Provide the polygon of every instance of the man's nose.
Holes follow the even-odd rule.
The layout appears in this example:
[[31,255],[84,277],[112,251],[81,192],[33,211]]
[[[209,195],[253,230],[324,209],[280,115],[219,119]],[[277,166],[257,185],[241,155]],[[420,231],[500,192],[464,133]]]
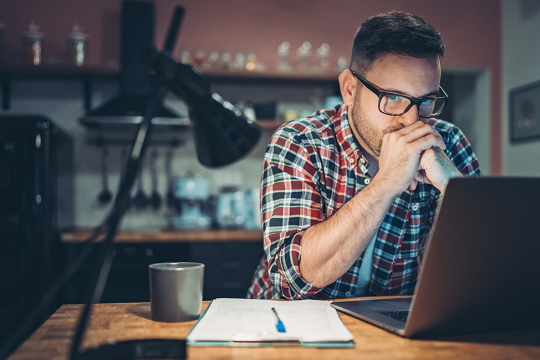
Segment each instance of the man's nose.
[[418,105],[414,104],[409,109],[405,114],[399,116],[397,121],[405,126],[406,126],[410,125],[419,120],[420,120],[420,118],[418,112]]

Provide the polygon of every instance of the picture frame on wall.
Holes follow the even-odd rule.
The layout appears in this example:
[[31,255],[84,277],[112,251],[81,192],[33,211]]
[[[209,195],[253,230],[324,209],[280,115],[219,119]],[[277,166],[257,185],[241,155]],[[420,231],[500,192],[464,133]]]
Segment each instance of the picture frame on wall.
[[540,139],[540,81],[539,81],[512,89],[509,94],[510,110],[509,122],[510,132],[510,141],[514,143],[536,139]]

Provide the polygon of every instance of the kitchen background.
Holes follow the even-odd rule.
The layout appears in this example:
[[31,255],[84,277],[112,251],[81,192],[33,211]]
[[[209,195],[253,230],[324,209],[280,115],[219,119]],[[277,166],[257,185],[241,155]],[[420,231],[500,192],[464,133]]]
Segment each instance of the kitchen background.
[[[275,74],[279,65],[278,48],[285,40],[290,43],[290,65],[296,65],[296,50],[306,41],[312,44],[312,60],[319,46],[325,43],[330,45],[329,65],[324,75],[338,77],[338,57],[349,59],[354,33],[359,24],[370,15],[393,9],[404,10],[417,14],[434,25],[443,35],[448,51],[443,63],[449,86],[467,91],[453,91],[454,122],[460,124],[475,146],[485,173],[501,173],[500,108],[500,5],[498,1],[458,1],[434,4],[428,1],[392,2],[335,1],[331,5],[326,1],[295,2],[283,1],[178,1],[162,0],[155,3],[155,43],[161,48],[174,5],[181,4],[186,8],[186,14],[174,54],[179,60],[185,50],[189,51],[193,62],[198,51],[204,51],[206,60],[212,51],[227,52],[234,58],[237,53],[256,53],[258,63],[266,67],[266,74]],[[120,67],[120,21],[121,1],[23,1],[0,3],[0,20],[3,24],[4,64],[23,62],[23,41],[21,36],[33,21],[45,35],[43,42],[43,65],[60,66],[65,63],[66,39],[76,22],[88,36],[86,64],[113,71]],[[84,93],[83,82],[74,80],[13,78],[11,82],[11,107],[2,113],[42,113],[74,137],[74,226],[89,227],[100,223],[109,205],[101,205],[97,199],[102,187],[102,148],[88,143],[90,139],[124,136],[128,131],[89,130],[80,124],[79,118],[84,115],[83,101]],[[157,137],[182,139],[182,145],[176,148],[158,147],[155,167],[159,194],[166,195],[169,184],[166,163],[167,153],[172,150],[171,175],[184,176],[189,172],[211,181],[211,192],[216,195],[223,186],[234,186],[242,190],[258,187],[264,149],[273,129],[264,130],[259,145],[249,157],[231,166],[218,170],[207,170],[197,163],[190,131],[165,132]],[[331,81],[316,83],[258,81],[240,82],[233,77],[214,85],[212,89],[231,102],[258,103],[277,102],[276,118],[282,118],[286,109],[295,109],[298,114],[324,107],[326,97],[336,94],[337,86]],[[157,229],[167,225],[167,206],[157,211],[150,208],[130,210],[122,224],[123,229]],[[97,107],[118,94],[118,80],[98,80],[92,82],[92,108]],[[122,146],[110,146],[109,151],[109,188],[116,189],[125,150]],[[152,193],[152,181],[149,161],[145,162],[142,181],[145,194]],[[187,114],[181,102],[171,95],[166,104],[182,115]]]
[[[122,230],[157,232],[167,227],[170,217],[176,214],[175,208],[165,205],[172,178],[191,176],[209,181],[209,204],[214,206],[223,190],[233,188],[249,194],[257,194],[264,150],[271,134],[284,119],[303,115],[336,101],[338,73],[348,63],[354,34],[359,24],[369,16],[394,9],[406,11],[419,15],[440,30],[448,52],[443,61],[442,85],[452,98],[445,119],[458,124],[470,139],[485,175],[513,175],[540,176],[540,142],[510,143],[508,128],[508,93],[511,89],[540,79],[539,56],[535,35],[540,31],[540,3],[535,0],[462,0],[439,2],[423,0],[398,1],[311,0],[307,1],[270,0],[160,0],[154,2],[155,15],[154,38],[158,48],[162,46],[174,6],[184,5],[186,13],[173,56],[178,59],[198,63],[209,76],[212,90],[253,114],[257,110],[263,131],[257,147],[244,160],[220,169],[207,169],[197,163],[192,133],[188,127],[156,127],[142,172],[142,188],[147,196],[152,195],[154,181],[163,204],[159,207],[132,207],[123,219]],[[72,1],[68,0],[0,0],[0,68],[2,103],[0,115],[44,115],[73,140],[73,189],[58,188],[59,226],[80,229],[90,228],[102,222],[112,203],[98,200],[103,188],[103,161],[106,148],[108,189],[115,192],[134,129],[130,127],[94,127],[81,125],[87,109],[95,109],[117,96],[120,90],[119,73],[121,66],[121,0]],[[106,292],[109,301],[141,301],[141,291],[147,297],[147,263],[160,254],[200,259],[207,255],[210,264],[219,258],[239,256],[242,266],[234,269],[243,279],[234,294],[243,294],[262,252],[261,235],[256,232],[255,241],[230,243],[224,248],[214,244],[125,244],[115,264],[123,264],[124,268],[113,268],[110,281],[118,290]],[[67,37],[77,23],[87,35],[84,66],[91,81],[86,81],[74,67],[66,65]],[[23,34],[33,21],[45,35],[42,46],[42,63],[37,71],[25,65]],[[13,272],[3,232],[0,236],[0,291]],[[10,296],[0,297],[0,323],[17,323]],[[165,104],[185,118],[187,111],[181,100],[170,93]],[[86,279],[83,275],[61,301],[80,302],[77,286],[84,287]],[[61,267],[76,251],[76,244],[67,244],[57,259]],[[310,64],[305,64],[296,54],[306,41],[311,44]],[[205,293],[209,298],[224,295],[216,284],[213,292]],[[223,56],[230,53],[230,70],[224,70]],[[0,341],[8,332],[8,327],[0,327]],[[270,113],[261,114],[265,105],[270,105]],[[289,43],[289,60],[283,61],[287,47]],[[243,61],[235,62],[239,53],[245,56]],[[218,61],[213,66],[214,53],[218,54]],[[25,312],[20,305],[17,317]],[[134,285],[130,290],[119,284]]]

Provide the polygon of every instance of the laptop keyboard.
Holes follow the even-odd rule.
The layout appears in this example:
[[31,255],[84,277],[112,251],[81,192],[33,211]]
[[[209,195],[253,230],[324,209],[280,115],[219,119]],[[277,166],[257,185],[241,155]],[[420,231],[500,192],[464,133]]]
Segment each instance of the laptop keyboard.
[[409,312],[410,311],[390,311],[388,312],[381,312],[381,314],[385,315],[394,319],[402,322],[406,322]]

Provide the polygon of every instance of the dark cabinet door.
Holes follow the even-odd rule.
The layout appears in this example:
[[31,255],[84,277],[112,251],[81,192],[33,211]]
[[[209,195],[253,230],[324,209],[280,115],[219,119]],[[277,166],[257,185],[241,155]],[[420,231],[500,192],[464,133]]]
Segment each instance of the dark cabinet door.
[[261,242],[245,242],[195,243],[191,244],[191,260],[205,264],[205,270],[203,300],[210,300],[222,297],[227,297],[244,298],[250,285],[255,270],[263,255],[263,244],[261,239]]
[[[234,241],[230,242],[170,243],[115,244],[115,255],[106,286],[103,293],[102,302],[146,302],[150,301],[149,292],[149,278],[148,265],[155,263],[168,262],[182,262],[187,261],[204,263],[205,269],[203,299],[210,300],[220,297],[245,297],[255,270],[263,254],[263,242],[247,242]],[[82,268],[68,285],[64,293],[64,303],[82,303],[89,286],[90,275],[96,264],[94,260],[97,254],[94,254],[92,259]],[[81,245],[73,244],[65,244],[66,265],[70,263],[81,249]]]

